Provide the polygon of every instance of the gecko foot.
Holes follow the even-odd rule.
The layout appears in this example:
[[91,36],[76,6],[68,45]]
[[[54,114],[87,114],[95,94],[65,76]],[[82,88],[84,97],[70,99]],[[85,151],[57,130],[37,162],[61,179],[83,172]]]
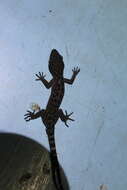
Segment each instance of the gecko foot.
[[31,112],[32,111],[27,110],[27,112],[24,116],[26,117],[24,118],[27,122],[33,119],[34,117],[34,115],[35,111]]
[[76,120],[73,119],[69,117],[74,113],[72,111],[69,115],[65,109],[65,116],[64,121],[66,126],[69,127],[68,123],[67,125],[67,120],[74,121]]

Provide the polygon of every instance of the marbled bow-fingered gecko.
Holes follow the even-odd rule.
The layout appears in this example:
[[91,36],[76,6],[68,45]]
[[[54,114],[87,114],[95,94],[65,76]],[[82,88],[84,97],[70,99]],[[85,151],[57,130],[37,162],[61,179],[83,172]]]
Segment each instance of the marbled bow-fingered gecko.
[[64,89],[65,91],[64,85],[65,83],[69,84],[73,84],[77,74],[80,72],[80,69],[77,67],[73,69],[72,68],[73,74],[71,78],[72,79],[68,79],[64,78],[63,74],[64,70],[64,65],[63,58],[59,53],[57,50],[53,49],[51,52],[49,59],[49,70],[53,78],[49,83],[45,78],[45,74],[44,76],[43,73],[36,74],[37,79],[35,80],[40,80],[45,86],[48,90],[51,86],[51,94],[48,101],[46,108],[47,109],[42,109],[36,113],[35,112],[27,111],[27,113],[23,116],[25,116],[25,120],[28,121],[41,117],[42,120],[46,128],[46,131],[48,138],[50,149],[50,155],[52,174],[54,184],[57,190],[63,190],[60,173],[59,164],[57,156],[55,143],[55,139],[54,135],[55,125],[59,118],[64,122],[67,127],[69,127],[67,123],[68,120],[75,121],[70,117],[73,113],[73,112],[69,114],[65,110],[65,115],[60,107],[64,94]]

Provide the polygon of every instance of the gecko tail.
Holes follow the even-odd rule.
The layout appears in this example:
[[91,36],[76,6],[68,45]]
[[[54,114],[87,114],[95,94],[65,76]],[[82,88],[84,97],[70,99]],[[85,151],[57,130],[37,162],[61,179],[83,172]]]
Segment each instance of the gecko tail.
[[60,171],[60,168],[57,156],[55,143],[54,132],[54,127],[52,128],[46,130],[46,131],[48,138],[50,149],[50,159],[51,163],[52,177],[54,184],[56,188],[56,190],[64,190],[62,183]]
[[64,190],[61,179],[60,169],[57,157],[56,158],[53,154],[52,156],[52,153],[50,153],[51,164],[52,172],[53,181],[55,186],[57,190]]

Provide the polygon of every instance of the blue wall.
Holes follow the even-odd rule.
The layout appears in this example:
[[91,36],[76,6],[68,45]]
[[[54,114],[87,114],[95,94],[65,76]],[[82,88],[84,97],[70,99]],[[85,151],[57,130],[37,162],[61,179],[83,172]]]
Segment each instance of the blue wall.
[[42,70],[46,75],[47,80],[52,79],[48,69],[48,60],[51,49],[56,48],[63,55],[66,67],[65,72],[65,77],[71,77],[73,66],[78,66],[82,69],[73,86],[66,86],[66,93],[61,107],[69,112],[74,111],[73,117],[76,121],[70,124],[70,128],[66,128],[61,121],[58,122],[56,130],[56,137],[59,160],[64,169],[69,181],[72,190],[99,190],[100,184],[106,184],[109,190],[125,190],[127,185],[127,151],[126,147],[127,141],[127,82],[127,52],[127,24],[126,20],[127,16],[127,0],[102,0],[65,0],[61,1],[57,0],[49,1],[35,0],[24,0],[20,1],[16,0],[5,0],[0,2],[0,86],[1,90],[0,95],[0,107],[1,131],[7,131],[19,133],[35,139],[46,147],[48,147],[48,143],[44,128],[40,119],[26,123],[23,118],[26,111],[30,106],[30,103],[35,102],[44,108],[50,94],[50,90],[46,90],[40,82],[35,81],[35,74]]

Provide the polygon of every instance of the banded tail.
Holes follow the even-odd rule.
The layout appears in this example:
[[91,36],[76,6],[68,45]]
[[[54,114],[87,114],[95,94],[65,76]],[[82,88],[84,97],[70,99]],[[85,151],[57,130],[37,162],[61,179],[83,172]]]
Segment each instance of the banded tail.
[[52,176],[54,184],[57,190],[64,190],[63,187],[61,179],[60,170],[59,164],[57,156],[55,141],[54,134],[54,127],[53,127],[49,129],[46,129],[46,131],[48,138],[50,149],[50,156],[51,164]]

